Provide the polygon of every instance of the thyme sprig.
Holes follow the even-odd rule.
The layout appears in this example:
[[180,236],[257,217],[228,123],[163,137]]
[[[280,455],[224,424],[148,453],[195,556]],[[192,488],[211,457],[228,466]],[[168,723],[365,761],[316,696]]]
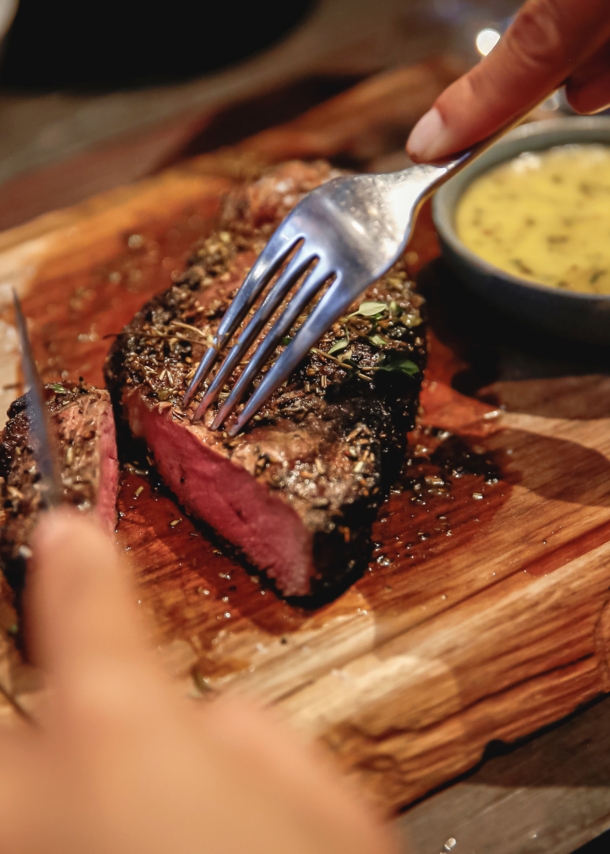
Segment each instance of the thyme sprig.
[[58,382],[50,383],[50,387],[55,394],[67,394],[68,390],[64,387],[62,383]]
[[332,355],[327,352],[323,351],[315,347],[310,350],[312,352],[319,356],[329,360],[343,368],[347,368],[351,370],[355,371],[355,375],[364,380],[370,382],[372,378],[360,372],[362,370],[376,370],[373,368],[364,367],[360,368],[347,360],[341,360]]
[[364,301],[356,311],[337,321],[344,328],[344,336],[334,342],[327,352],[313,347],[312,352],[344,368],[355,372],[356,376],[370,382],[372,378],[371,373],[378,371],[403,374],[413,377],[421,371],[412,360],[407,358],[401,353],[382,353],[380,365],[367,367],[357,365],[352,360],[350,333],[362,336],[363,332],[361,327],[351,331],[350,327],[360,318],[369,323],[368,331],[364,333],[370,344],[376,347],[385,347],[391,342],[378,331],[378,323],[383,330],[389,323],[403,323],[406,327],[417,325],[418,318],[405,315],[399,305],[394,300],[390,304],[374,301]]

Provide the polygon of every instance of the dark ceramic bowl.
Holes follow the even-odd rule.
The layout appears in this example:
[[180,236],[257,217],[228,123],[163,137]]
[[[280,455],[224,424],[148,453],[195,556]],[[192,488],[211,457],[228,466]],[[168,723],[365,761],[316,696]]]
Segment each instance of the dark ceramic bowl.
[[538,151],[569,143],[601,143],[610,145],[610,117],[569,117],[553,119],[519,126],[437,191],[433,203],[433,214],[441,245],[443,257],[468,288],[476,292],[495,307],[532,326],[553,334],[593,344],[610,344],[610,297],[569,291],[531,282],[497,268],[475,254],[462,243],[455,230],[455,212],[460,199],[468,185],[483,172],[526,151]]

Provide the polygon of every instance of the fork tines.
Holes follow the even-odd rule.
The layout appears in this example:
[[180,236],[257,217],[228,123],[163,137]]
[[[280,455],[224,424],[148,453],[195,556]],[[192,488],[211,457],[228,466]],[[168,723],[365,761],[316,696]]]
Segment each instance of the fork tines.
[[[194,420],[200,419],[219,394],[256,339],[298,281],[307,273],[305,278],[258,347],[213,421],[211,429],[218,429],[241,401],[257,376],[303,312],[334,272],[319,261],[319,255],[306,244],[302,232],[292,227],[289,218],[275,233],[255,263],[228,310],[185,395],[184,405],[188,404],[199,387],[209,376],[216,362],[258,298],[285,261],[289,258],[285,268],[263,298],[262,302],[225,356],[194,414]],[[235,425],[228,431],[232,435],[237,433],[250,418],[285,380],[322,333],[317,334],[309,345],[304,345],[311,337],[311,320],[316,312],[307,320],[286,350],[268,372]],[[315,268],[306,273],[316,260]]]

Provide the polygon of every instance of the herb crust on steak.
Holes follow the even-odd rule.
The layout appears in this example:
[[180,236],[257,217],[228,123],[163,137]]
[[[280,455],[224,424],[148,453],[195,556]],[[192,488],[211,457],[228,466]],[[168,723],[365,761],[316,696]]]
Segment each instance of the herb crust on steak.
[[[60,456],[59,473],[62,481],[64,501],[83,511],[93,510],[107,530],[113,530],[116,519],[116,498],[118,482],[118,468],[114,419],[110,397],[107,391],[94,388],[84,384],[54,383],[43,387],[49,414],[50,429],[55,433],[56,447]],[[18,588],[23,582],[26,562],[30,555],[30,537],[44,507],[44,498],[38,486],[40,478],[31,441],[26,395],[12,402],[8,412],[8,419],[0,436],[0,565],[10,583]]]
[[230,439],[225,432],[209,429],[218,407],[213,406],[199,423],[190,419],[202,392],[185,412],[181,403],[186,388],[232,298],[275,227],[305,193],[337,174],[328,164],[291,162],[269,170],[258,180],[233,192],[226,200],[217,231],[196,246],[185,270],[168,290],[148,302],[118,336],[105,365],[108,385],[132,432],[146,441],[160,474],[187,511],[211,524],[221,535],[239,547],[253,564],[268,574],[285,596],[303,596],[317,591],[321,585],[336,584],[366,557],[371,521],[400,467],[408,430],[413,428],[425,360],[425,339],[420,311],[422,299],[414,293],[402,261],[370,288],[331,329],[242,433]]

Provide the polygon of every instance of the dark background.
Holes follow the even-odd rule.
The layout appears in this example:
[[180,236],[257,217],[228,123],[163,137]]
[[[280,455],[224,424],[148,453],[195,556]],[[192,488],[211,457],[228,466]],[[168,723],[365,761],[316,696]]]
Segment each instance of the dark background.
[[7,43],[0,78],[0,85],[17,89],[24,88],[42,91],[55,89],[94,90],[128,87],[175,81],[200,75],[227,66],[267,48],[291,31],[314,6],[314,0],[240,2],[235,0],[158,0],[154,3],[132,0],[21,0]]
[[575,854],[608,854],[610,851],[610,832],[607,832],[597,839],[580,848]]

